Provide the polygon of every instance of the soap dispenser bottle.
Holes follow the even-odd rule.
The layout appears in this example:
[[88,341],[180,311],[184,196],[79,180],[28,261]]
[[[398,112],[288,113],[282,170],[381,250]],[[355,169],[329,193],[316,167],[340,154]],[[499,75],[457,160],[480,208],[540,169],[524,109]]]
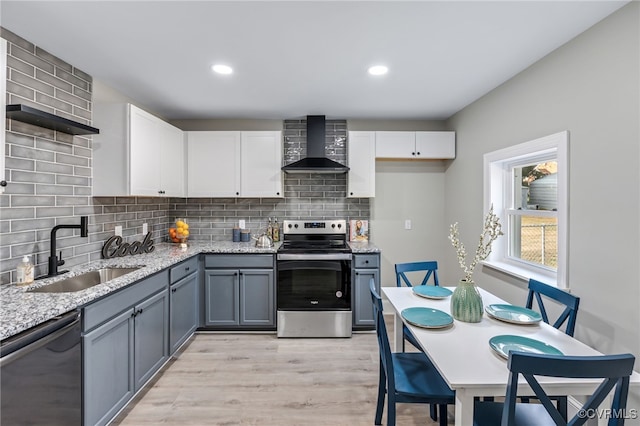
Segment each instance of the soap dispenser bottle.
[[25,285],[30,284],[34,281],[34,270],[33,265],[30,260],[30,257],[25,255],[23,258],[22,262],[18,265],[17,270],[17,283],[21,285]]

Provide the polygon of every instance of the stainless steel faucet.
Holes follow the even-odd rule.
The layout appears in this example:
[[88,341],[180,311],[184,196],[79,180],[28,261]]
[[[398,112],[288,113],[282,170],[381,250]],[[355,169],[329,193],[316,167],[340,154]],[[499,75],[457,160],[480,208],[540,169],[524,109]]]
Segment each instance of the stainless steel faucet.
[[48,275],[45,277],[50,277],[58,275],[69,271],[58,271],[58,267],[64,265],[65,262],[62,258],[62,252],[60,252],[60,259],[56,255],[56,234],[59,229],[80,229],[81,237],[88,237],[88,216],[80,216],[81,221],[79,225],[66,225],[64,224],[55,226],[51,231],[50,244],[50,255],[48,259]]

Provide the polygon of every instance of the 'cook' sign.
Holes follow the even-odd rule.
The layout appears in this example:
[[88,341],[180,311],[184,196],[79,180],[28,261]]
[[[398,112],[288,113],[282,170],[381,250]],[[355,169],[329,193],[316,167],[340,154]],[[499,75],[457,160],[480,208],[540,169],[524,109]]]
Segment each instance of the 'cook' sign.
[[145,253],[151,253],[155,248],[153,244],[153,240],[151,238],[151,233],[147,233],[143,241],[137,241],[130,244],[128,243],[123,243],[122,237],[115,235],[108,239],[102,249],[102,256],[106,259],[117,257],[123,257],[127,255],[133,255]]

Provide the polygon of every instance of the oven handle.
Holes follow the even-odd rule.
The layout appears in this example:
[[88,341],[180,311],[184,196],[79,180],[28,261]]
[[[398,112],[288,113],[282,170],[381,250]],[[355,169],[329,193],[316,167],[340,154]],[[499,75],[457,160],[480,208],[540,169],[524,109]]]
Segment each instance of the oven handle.
[[277,254],[277,260],[351,260],[353,256],[349,253],[317,254],[305,254],[302,253],[298,254]]

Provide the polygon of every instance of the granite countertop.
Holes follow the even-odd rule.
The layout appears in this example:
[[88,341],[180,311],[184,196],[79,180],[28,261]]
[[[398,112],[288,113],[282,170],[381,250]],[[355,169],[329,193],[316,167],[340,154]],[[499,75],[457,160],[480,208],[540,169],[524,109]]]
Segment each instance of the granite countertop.
[[379,253],[380,249],[371,242],[367,241],[358,241],[354,242],[350,242],[348,243],[353,253],[358,254],[375,253]]
[[[276,243],[270,248],[256,248],[254,242],[240,243],[221,241],[219,242],[190,242],[186,249],[182,249],[177,245],[162,243],[156,245],[152,253],[94,261],[84,265],[71,268],[70,272],[57,277],[38,280],[27,286],[12,284],[0,286],[0,340],[7,338],[45,322],[55,317],[83,306],[124,287],[199,254],[236,254],[262,254],[275,254],[281,243]],[[27,290],[47,285],[57,281],[104,267],[140,267],[140,269],[125,275],[81,291],[61,293],[31,293]],[[350,242],[349,245],[355,254],[381,252],[376,246],[369,242]]]

